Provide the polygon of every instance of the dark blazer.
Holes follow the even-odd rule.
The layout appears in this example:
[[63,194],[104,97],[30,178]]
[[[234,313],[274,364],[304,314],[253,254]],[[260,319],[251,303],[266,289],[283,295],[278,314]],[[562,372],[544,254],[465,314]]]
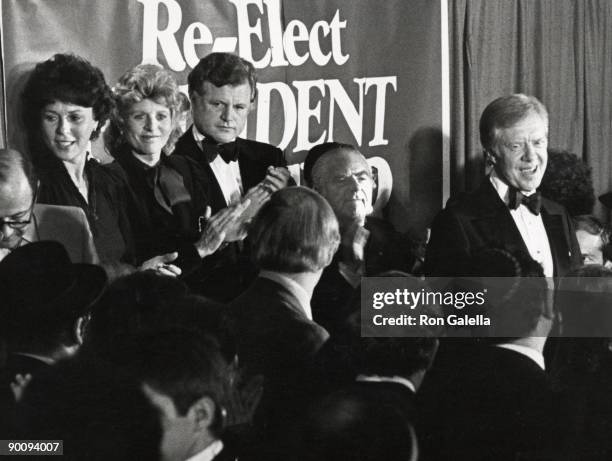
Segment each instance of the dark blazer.
[[230,315],[235,326],[240,363],[252,374],[262,374],[266,377],[276,376],[282,379],[283,374],[293,369],[298,369],[304,364],[310,362],[329,336],[326,330],[307,318],[294,295],[281,285],[269,279],[258,277],[245,292],[229,304]]
[[[514,221],[507,206],[502,201],[487,177],[478,189],[448,202],[446,208],[437,215],[431,227],[431,234],[427,249],[425,261],[425,274],[431,276],[456,276],[465,275],[470,256],[479,251],[488,248],[498,248],[507,250],[512,253],[529,255],[528,250]],[[555,276],[562,276],[581,264],[581,254],[571,220],[564,207],[543,197],[541,214],[550,244],[554,265]]]
[[325,329],[307,318],[294,295],[281,285],[269,279],[257,277],[250,287],[241,295],[228,305],[230,316],[235,332],[239,362],[245,374],[249,376],[260,374],[264,376],[264,392],[254,417],[254,434],[244,448],[250,455],[244,459],[272,459],[271,454],[267,452],[277,446],[271,440],[278,430],[291,422],[305,401],[305,396],[312,383],[312,376],[308,373],[317,353],[321,348],[329,336]]
[[517,453],[545,452],[554,446],[553,436],[560,436],[554,424],[561,419],[557,416],[559,407],[545,372],[530,358],[515,351],[494,346],[480,345],[465,350],[461,357],[429,372],[417,396],[422,424],[417,429],[424,451],[424,459],[514,460]]
[[[413,251],[410,239],[396,231],[391,224],[381,219],[373,217],[368,217],[364,226],[370,233],[365,249],[364,257],[365,261],[365,276],[374,276],[386,271],[393,270],[411,273],[417,259]],[[313,316],[316,322],[322,325],[333,335],[336,330],[354,309],[356,300],[360,294],[360,287],[353,288],[339,272],[340,254],[343,248],[339,248],[330,265],[324,269],[322,276],[313,293],[312,302]]]
[[[271,145],[255,141],[237,138],[236,145],[238,152],[238,161],[244,193],[264,179],[269,166],[287,166],[281,150]],[[173,155],[180,155],[189,157],[197,162],[201,167],[199,173],[200,179],[204,185],[213,214],[217,211],[227,206],[221,190],[212,170],[209,165],[203,152],[194,139],[191,126],[178,140]]]

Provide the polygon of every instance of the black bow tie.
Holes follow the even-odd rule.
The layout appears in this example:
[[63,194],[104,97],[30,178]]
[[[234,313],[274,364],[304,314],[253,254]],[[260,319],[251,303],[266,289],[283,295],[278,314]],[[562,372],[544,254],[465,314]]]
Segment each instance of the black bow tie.
[[514,188],[511,188],[509,196],[509,208],[514,210],[518,208],[521,204],[525,205],[533,214],[538,215],[540,214],[541,204],[541,195],[539,191],[537,191],[532,194],[528,196],[525,195],[520,191]]
[[238,158],[238,150],[235,141],[223,144],[219,144],[210,137],[206,137],[202,142],[202,149],[209,163],[215,160],[215,159],[219,154],[225,162],[236,161]]

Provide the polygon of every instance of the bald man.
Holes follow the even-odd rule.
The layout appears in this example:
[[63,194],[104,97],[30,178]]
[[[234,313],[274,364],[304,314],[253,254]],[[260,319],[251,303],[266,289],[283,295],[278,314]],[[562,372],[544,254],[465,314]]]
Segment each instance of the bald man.
[[98,263],[99,259],[95,249],[91,232],[84,212],[79,208],[71,207],[35,204],[38,182],[29,159],[20,152],[10,149],[0,149],[0,260],[14,249],[34,241],[50,240],[59,242],[65,247],[73,263]]

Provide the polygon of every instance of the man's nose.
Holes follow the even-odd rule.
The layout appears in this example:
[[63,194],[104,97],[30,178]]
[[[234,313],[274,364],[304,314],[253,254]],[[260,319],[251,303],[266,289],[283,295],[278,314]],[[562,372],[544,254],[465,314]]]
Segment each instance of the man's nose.
[[15,233],[15,229],[3,222],[1,223],[0,224],[0,240],[3,240],[10,237]]
[[360,185],[358,179],[354,176],[350,176],[347,180],[348,187],[352,192],[356,192],[360,190]]
[[529,162],[535,160],[537,157],[537,150],[535,146],[530,142],[527,142],[524,149],[523,160]]
[[232,118],[232,109],[229,105],[224,107],[221,113],[221,117],[223,121],[230,121]]

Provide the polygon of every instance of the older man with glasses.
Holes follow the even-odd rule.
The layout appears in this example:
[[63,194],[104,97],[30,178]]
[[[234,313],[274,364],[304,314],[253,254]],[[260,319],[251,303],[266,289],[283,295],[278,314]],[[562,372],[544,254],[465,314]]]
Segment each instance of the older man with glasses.
[[61,243],[66,249],[73,263],[98,263],[98,258],[93,241],[91,232],[84,212],[79,208],[36,204],[36,192],[38,183],[30,161],[26,156],[13,149],[0,149],[0,260],[16,248],[35,241],[49,240]]

